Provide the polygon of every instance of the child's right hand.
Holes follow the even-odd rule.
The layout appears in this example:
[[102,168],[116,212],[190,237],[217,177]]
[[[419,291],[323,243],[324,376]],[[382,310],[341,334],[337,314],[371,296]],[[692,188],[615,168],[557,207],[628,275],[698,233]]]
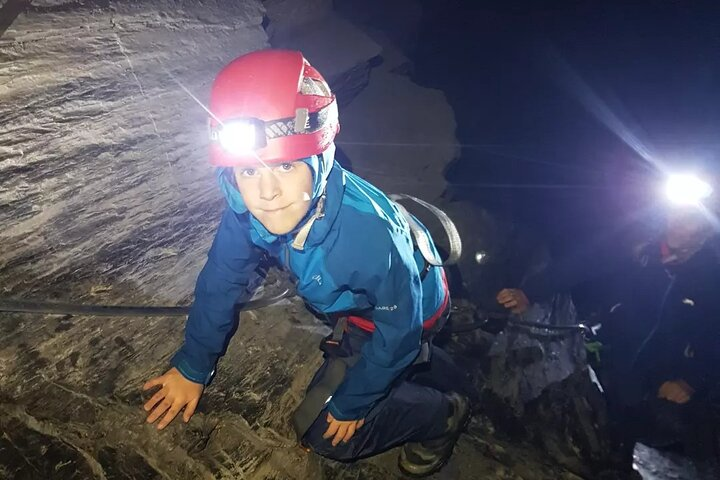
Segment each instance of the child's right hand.
[[166,427],[184,407],[183,420],[187,423],[193,415],[203,391],[204,385],[187,380],[174,366],[163,375],[150,380],[143,385],[143,390],[148,390],[158,385],[162,387],[144,406],[145,411],[150,412],[147,418],[147,423],[153,423],[164,413],[168,411],[156,427],[161,430]]

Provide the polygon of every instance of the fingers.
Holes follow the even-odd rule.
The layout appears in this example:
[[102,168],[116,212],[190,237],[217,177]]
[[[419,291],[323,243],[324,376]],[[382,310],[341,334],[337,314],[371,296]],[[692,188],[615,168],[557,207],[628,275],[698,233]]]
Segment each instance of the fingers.
[[147,418],[146,421],[148,423],[153,423],[166,411],[171,408],[172,404],[168,399],[164,399],[158,406],[154,408],[154,409]]
[[148,381],[144,384],[142,388],[143,390],[147,390],[159,385],[163,385],[165,375],[162,376],[153,378]]
[[670,382],[664,382],[659,388],[658,390],[657,397],[663,399],[668,399],[668,395]]
[[328,428],[323,435],[323,438],[328,439],[332,437],[332,446],[335,447],[341,442],[346,443],[350,440],[358,429],[361,428],[364,423],[364,419],[357,421],[338,421],[328,413],[326,420],[329,424]]
[[512,310],[512,312],[517,314],[522,313],[527,309],[527,301],[523,291],[516,289],[503,289],[498,293],[497,298],[498,303],[502,304],[506,308]]
[[339,427],[332,441],[332,446],[334,447],[338,445],[342,439],[346,436],[349,426],[348,422],[339,422]]
[[[147,423],[152,424],[165,414],[161,421],[158,423],[157,428],[160,430],[164,429],[178,414],[185,406],[183,417],[184,422],[188,423],[195,412],[199,402],[199,398],[196,398],[186,403],[182,400],[177,400],[173,401],[165,397],[164,392],[158,392],[145,406],[146,411],[152,410],[146,420]],[[161,400],[160,405],[155,406]]]
[[512,297],[512,290],[510,289],[503,289],[497,294],[496,298],[499,303],[503,303],[511,299]]
[[177,415],[181,409],[184,405],[179,402],[175,402],[169,409],[166,414],[160,422],[157,427],[160,430],[164,429]]
[[682,404],[686,403],[688,402],[690,398],[688,394],[684,391],[678,388],[672,392],[669,399],[675,403]]
[[199,399],[195,399],[191,401],[190,401],[185,408],[183,419],[185,423],[188,423],[193,415],[196,409],[199,402]]
[[687,394],[688,398],[691,398],[694,393],[695,393],[695,389],[685,381],[683,380],[678,380],[678,382],[677,382],[682,390]]
[[691,397],[691,393],[687,391],[675,382],[664,382],[661,386],[658,392],[658,397],[674,403],[681,404],[687,403]]
[[[358,422],[351,422],[348,426],[345,435],[342,436],[341,440],[343,443],[347,443],[352,437],[355,433],[357,426]],[[337,436],[336,439],[337,441]]]
[[518,304],[517,300],[513,299],[503,303],[503,305],[504,307],[509,309],[514,308],[518,306]]
[[160,401],[164,399],[167,394],[166,389],[163,389],[155,393],[144,405],[145,411],[149,411],[153,409]]
[[679,393],[673,391],[666,396],[666,400],[670,401],[674,403],[681,403],[681,394],[677,394]]
[[327,439],[334,436],[338,430],[340,423],[332,417],[332,415],[328,413],[327,418],[327,422],[329,423],[329,427],[323,435],[323,438]]
[[155,386],[163,385],[144,405],[145,411],[149,412],[146,419],[147,423],[152,424],[160,420],[156,427],[161,430],[171,423],[174,418],[178,416],[180,412],[184,410],[183,418],[186,423],[190,421],[199,403],[203,390],[203,385],[186,379],[174,368],[164,375],[150,380],[142,387],[146,390]]

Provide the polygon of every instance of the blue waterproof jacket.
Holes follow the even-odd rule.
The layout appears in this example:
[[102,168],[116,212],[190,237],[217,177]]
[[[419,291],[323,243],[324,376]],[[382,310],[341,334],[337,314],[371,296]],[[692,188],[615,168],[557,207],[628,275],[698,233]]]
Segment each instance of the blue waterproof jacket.
[[207,385],[234,323],[233,306],[253,275],[263,251],[280,260],[297,278],[297,292],[311,308],[322,314],[353,312],[371,320],[376,327],[371,339],[363,347],[360,361],[349,369],[345,379],[328,404],[329,412],[338,420],[361,419],[387,393],[393,380],[414,361],[420,349],[423,321],[434,316],[447,303],[447,288],[441,267],[432,267],[422,281],[420,273],[425,264],[421,254],[415,251],[408,224],[394,204],[379,190],[359,177],[345,170],[333,160],[334,146],[323,154],[303,160],[310,166],[314,176],[313,206],[308,217],[318,208],[318,199],[325,193],[324,215],[314,221],[303,249],[292,248],[294,232],[281,236],[272,235],[248,212],[234,183],[231,169],[218,169],[218,177],[230,207],[223,215],[206,263],[197,280],[194,303],[187,321],[184,344],[171,362],[187,379]]

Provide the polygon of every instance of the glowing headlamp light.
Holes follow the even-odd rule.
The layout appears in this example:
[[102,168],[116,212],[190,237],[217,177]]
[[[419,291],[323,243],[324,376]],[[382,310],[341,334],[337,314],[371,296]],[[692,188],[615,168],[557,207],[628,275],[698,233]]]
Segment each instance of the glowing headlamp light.
[[224,150],[231,154],[238,155],[248,154],[267,145],[264,122],[257,119],[239,119],[226,122],[211,131],[211,140],[218,141]]
[[712,194],[713,190],[710,184],[691,174],[680,174],[678,175],[672,175],[667,181],[665,191],[668,199],[675,205],[699,205]]

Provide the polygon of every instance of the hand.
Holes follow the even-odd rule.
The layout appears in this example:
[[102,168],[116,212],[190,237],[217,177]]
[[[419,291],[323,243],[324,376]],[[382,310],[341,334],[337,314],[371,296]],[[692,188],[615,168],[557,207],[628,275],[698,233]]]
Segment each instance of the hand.
[[341,441],[346,444],[350,440],[357,430],[361,428],[364,423],[364,419],[359,420],[343,421],[336,420],[329,412],[326,419],[329,424],[329,427],[323,435],[323,438],[327,439],[333,436],[332,445],[334,448]]
[[667,381],[661,385],[658,391],[658,398],[664,399],[679,404],[685,404],[690,400],[695,391],[688,383],[681,379],[677,380]]
[[521,314],[528,310],[530,304],[529,300],[523,291],[519,289],[503,289],[498,294],[496,298],[498,302],[515,314]]
[[143,390],[147,390],[159,385],[162,386],[144,406],[145,411],[150,412],[146,421],[152,424],[165,412],[163,419],[158,423],[157,427],[160,431],[167,426],[184,407],[183,421],[187,424],[194,413],[204,388],[202,384],[193,382],[185,378],[174,366],[163,375],[150,380],[143,385]]

